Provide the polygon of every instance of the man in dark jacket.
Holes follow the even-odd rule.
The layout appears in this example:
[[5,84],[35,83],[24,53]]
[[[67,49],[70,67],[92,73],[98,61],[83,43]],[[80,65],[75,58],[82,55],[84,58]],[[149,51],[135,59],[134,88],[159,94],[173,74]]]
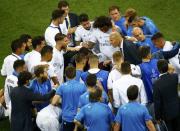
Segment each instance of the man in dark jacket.
[[32,101],[47,101],[51,99],[55,94],[55,90],[50,91],[48,94],[44,95],[42,95],[38,93],[33,93],[29,88],[28,90],[29,81],[32,77],[32,75],[28,72],[23,72],[19,74],[18,79],[18,87],[15,87],[12,91],[10,95],[11,99],[12,108],[11,117],[11,131],[31,131],[33,130],[32,127],[31,113]]
[[159,60],[157,64],[158,69],[160,73],[160,76],[158,80],[154,83],[153,93],[155,112],[155,117],[157,121],[164,120],[166,124],[169,131],[180,131],[180,100],[178,96],[178,75],[176,74],[171,74],[167,73],[168,69],[168,62],[165,60]]
[[122,54],[123,54],[124,60],[124,61],[128,61],[129,63],[134,64],[136,65],[141,63],[141,60],[140,55],[138,51],[138,47],[134,44],[131,42],[124,39],[123,38],[120,33],[116,32],[112,32],[110,36],[110,42],[113,47],[119,47]]

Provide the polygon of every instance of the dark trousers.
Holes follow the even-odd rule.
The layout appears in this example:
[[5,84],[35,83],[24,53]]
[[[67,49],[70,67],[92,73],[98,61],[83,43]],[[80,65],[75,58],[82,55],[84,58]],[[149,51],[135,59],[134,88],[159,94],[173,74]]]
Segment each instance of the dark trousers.
[[171,120],[165,120],[166,125],[168,129],[168,131],[180,131],[180,117],[176,117],[178,118],[175,118]]
[[74,122],[68,122],[63,120],[62,125],[62,131],[73,131],[75,127],[75,126]]

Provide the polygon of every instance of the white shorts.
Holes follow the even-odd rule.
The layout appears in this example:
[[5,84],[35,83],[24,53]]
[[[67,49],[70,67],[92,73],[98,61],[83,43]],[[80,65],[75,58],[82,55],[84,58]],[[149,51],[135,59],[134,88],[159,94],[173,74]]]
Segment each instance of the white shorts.
[[60,125],[58,120],[57,119],[57,118],[49,116],[45,116],[44,114],[38,113],[36,120],[37,125],[41,130],[42,131],[59,131],[60,129]]

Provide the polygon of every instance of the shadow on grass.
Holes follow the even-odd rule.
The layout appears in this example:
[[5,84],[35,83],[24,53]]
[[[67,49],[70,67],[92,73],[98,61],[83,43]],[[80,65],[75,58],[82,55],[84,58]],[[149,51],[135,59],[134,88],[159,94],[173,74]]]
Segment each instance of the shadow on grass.
[[10,126],[9,119],[8,118],[0,120],[0,131],[10,131]]

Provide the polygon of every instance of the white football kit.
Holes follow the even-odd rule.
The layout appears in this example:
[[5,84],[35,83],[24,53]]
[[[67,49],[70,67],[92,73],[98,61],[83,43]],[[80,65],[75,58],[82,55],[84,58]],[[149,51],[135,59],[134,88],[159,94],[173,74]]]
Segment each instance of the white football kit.
[[64,68],[64,55],[63,57],[64,51],[60,50],[62,51],[57,50],[54,46],[53,51],[53,56],[51,61],[50,64],[54,67],[55,73],[57,76],[58,80],[60,84],[63,83]]

